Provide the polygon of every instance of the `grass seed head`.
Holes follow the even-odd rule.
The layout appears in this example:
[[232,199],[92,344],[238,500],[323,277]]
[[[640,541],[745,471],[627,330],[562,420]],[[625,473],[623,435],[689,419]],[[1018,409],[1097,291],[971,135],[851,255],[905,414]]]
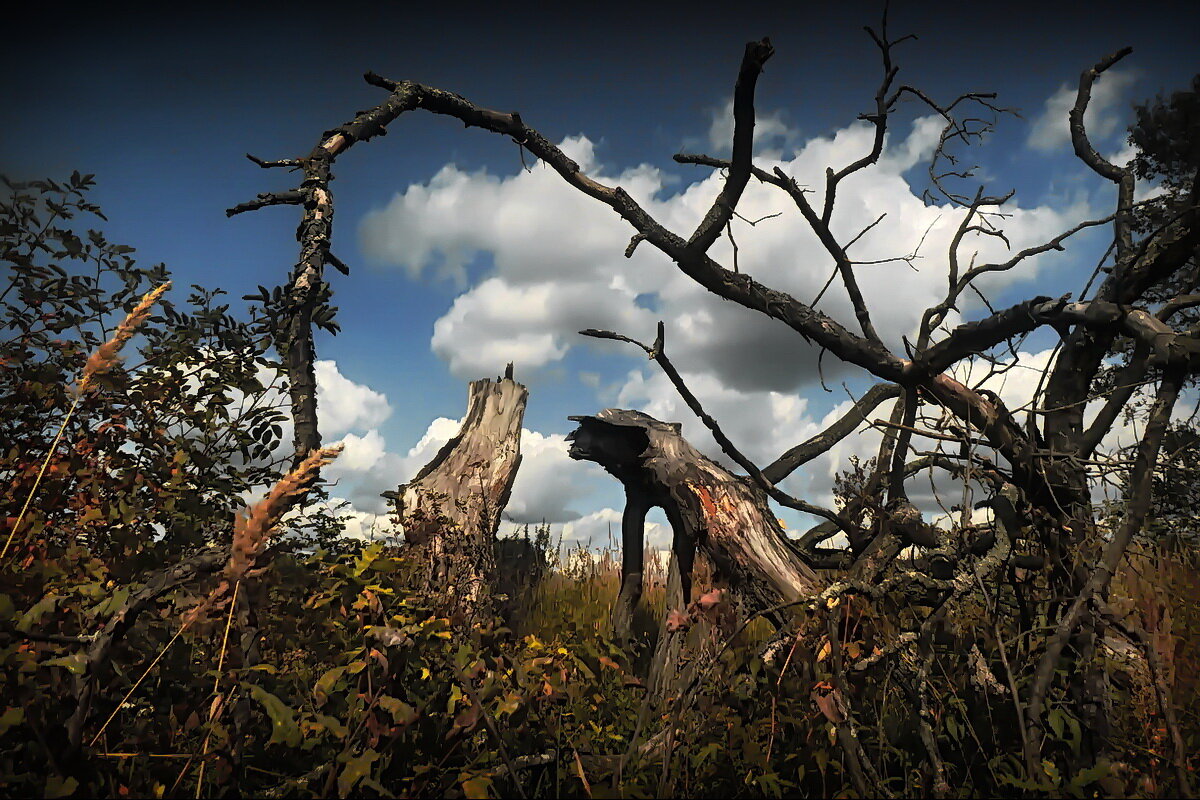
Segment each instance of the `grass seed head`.
[[241,577],[257,557],[284,512],[291,506],[291,498],[302,495],[322,467],[330,463],[342,452],[343,445],[339,445],[313,450],[296,468],[281,479],[266,496],[245,514],[239,513],[235,518],[231,557],[225,573],[231,580]]
[[171,281],[167,282],[145,294],[138,303],[118,326],[112,337],[91,354],[84,368],[83,374],[79,382],[79,393],[87,391],[95,377],[111,370],[120,360],[119,352],[124,345],[134,334],[139,326],[149,317],[151,307],[171,286]]

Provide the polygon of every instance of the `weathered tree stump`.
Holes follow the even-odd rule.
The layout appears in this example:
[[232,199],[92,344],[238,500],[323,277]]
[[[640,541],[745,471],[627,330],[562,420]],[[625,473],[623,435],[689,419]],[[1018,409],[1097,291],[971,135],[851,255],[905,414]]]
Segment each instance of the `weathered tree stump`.
[[467,414],[461,429],[409,483],[386,495],[395,501],[407,546],[419,553],[426,566],[429,590],[451,595],[464,612],[473,613],[491,596],[495,582],[495,539],[501,514],[509,499],[520,462],[520,435],[528,393],[524,386],[513,381],[510,363],[503,378],[476,380],[469,385]]
[[581,424],[569,437],[571,458],[594,461],[624,484],[627,500],[622,522],[622,582],[612,621],[617,638],[628,639],[631,618],[642,593],[643,522],[649,508],[656,506],[664,509],[673,530],[673,551],[678,565],[682,603],[690,602],[692,568],[697,547],[709,559],[718,578],[727,584],[748,612],[761,611],[823,589],[823,580],[806,564],[788,542],[765,494],[747,479],[733,474],[695,449],[682,437],[679,423],[664,423],[638,411],[607,409],[597,415],[569,417]]

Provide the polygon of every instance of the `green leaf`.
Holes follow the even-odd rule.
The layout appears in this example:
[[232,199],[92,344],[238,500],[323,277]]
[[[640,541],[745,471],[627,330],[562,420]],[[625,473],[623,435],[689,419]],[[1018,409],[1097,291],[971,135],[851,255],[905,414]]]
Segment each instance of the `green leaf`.
[[320,677],[314,686],[313,693],[318,706],[323,705],[328,699],[329,695],[333,692],[335,684],[345,671],[346,667],[340,666],[328,670]]
[[35,624],[39,622],[44,615],[54,609],[59,599],[55,594],[48,594],[40,600],[21,617],[19,621],[15,624],[16,629],[24,633],[28,633]]
[[357,783],[369,774],[373,762],[378,759],[379,755],[374,749],[368,749],[363,753],[356,757],[349,759],[338,778],[338,789],[341,797],[346,797]]
[[76,778],[72,777],[68,777],[64,778],[56,775],[52,775],[47,778],[43,793],[44,798],[57,798],[66,797],[72,795],[78,787],[78,782]]
[[702,765],[711,758],[721,752],[722,748],[721,744],[714,742],[709,742],[702,747],[693,757],[693,763],[698,767]]
[[92,609],[92,613],[99,617],[107,617],[114,613],[122,607],[129,597],[130,592],[128,587],[120,587],[104,600],[99,603]]
[[42,666],[57,666],[65,668],[75,675],[81,675],[85,672],[87,664],[86,654],[82,651],[80,651],[71,655],[59,657],[42,662]]
[[295,720],[294,711],[275,695],[268,692],[257,685],[243,684],[251,693],[252,697],[262,705],[272,722],[272,734],[268,743],[282,743],[292,747],[299,746],[302,737],[301,732]]
[[318,723],[323,726],[338,738],[341,739],[345,738],[349,733],[348,729],[341,721],[334,717],[322,714],[317,714],[316,717]]
[[1082,736],[1080,723],[1078,719],[1072,715],[1064,714],[1065,720],[1070,732],[1070,745],[1072,750],[1075,755],[1079,755],[1079,750],[1082,740]]
[[1068,788],[1070,790],[1079,790],[1100,780],[1108,775],[1112,765],[1106,760],[1102,760],[1094,766],[1090,768],[1081,769],[1072,779]]
[[379,700],[379,705],[391,714],[396,723],[403,726],[409,725],[417,719],[418,713],[415,708],[403,701],[393,697],[384,695]]
[[2,716],[0,714],[0,735],[5,734],[10,727],[21,724],[24,720],[24,709],[20,707],[11,707],[6,709]]
[[1064,740],[1065,713],[1060,709],[1056,708],[1051,711],[1048,716],[1048,720],[1056,738],[1060,740]]

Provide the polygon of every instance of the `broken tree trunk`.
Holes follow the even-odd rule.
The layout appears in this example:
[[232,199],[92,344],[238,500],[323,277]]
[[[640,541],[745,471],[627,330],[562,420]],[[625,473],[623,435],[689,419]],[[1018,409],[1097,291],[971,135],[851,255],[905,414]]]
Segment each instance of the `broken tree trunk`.
[[520,434],[528,393],[525,387],[513,381],[510,363],[503,378],[477,380],[469,385],[467,413],[461,429],[409,483],[386,495],[396,501],[398,514],[408,546],[419,552],[426,566],[429,589],[451,595],[462,611],[473,612],[490,596],[495,578],[495,538],[501,514],[508,501],[520,462]]
[[569,437],[572,443],[569,453],[572,458],[596,462],[624,484],[627,502],[622,524],[622,584],[612,619],[617,638],[628,638],[630,620],[641,594],[641,559],[645,513],[653,505],[663,508],[673,529],[673,551],[679,566],[683,604],[690,602],[691,570],[697,548],[709,559],[717,577],[729,586],[748,613],[762,611],[822,590],[824,583],[789,544],[765,494],[747,479],[733,474],[695,449],[682,437],[679,423],[664,423],[638,411],[607,409],[597,415],[570,417],[581,424]]

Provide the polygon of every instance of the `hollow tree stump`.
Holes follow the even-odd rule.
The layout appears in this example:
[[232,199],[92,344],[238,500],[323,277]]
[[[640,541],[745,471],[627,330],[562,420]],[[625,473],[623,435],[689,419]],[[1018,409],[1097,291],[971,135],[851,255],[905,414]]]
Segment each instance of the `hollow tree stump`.
[[746,478],[733,474],[699,452],[682,436],[680,424],[663,422],[638,411],[607,409],[594,416],[570,416],[581,425],[569,435],[571,458],[594,461],[624,484],[626,505],[622,520],[622,582],[612,619],[615,636],[628,639],[631,618],[642,593],[643,524],[648,509],[656,506],[664,509],[673,531],[672,549],[678,564],[684,605],[690,600],[692,568],[697,547],[709,559],[718,578],[726,583],[748,612],[761,611],[820,590],[825,584],[790,545],[763,492]]
[[512,380],[512,364],[508,365],[504,378],[476,380],[469,385],[467,414],[460,430],[412,480],[387,496],[395,501],[407,546],[419,553],[427,569],[429,590],[446,593],[468,615],[489,601],[495,582],[495,540],[501,514],[509,499],[521,459],[520,448],[521,429],[528,393],[526,387]]

